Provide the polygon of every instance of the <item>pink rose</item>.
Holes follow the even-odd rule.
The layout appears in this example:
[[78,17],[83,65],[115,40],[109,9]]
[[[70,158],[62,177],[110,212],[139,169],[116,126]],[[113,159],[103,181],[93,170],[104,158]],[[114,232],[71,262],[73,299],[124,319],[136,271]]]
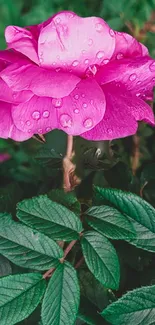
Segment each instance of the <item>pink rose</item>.
[[101,18],[92,17],[82,18],[71,12],[59,12],[42,24],[25,28],[13,26],[8,26],[5,33],[6,41],[10,50],[0,51],[0,69],[1,73],[0,86],[0,136],[4,138],[11,138],[20,141],[30,138],[34,133],[44,134],[55,128],[60,129],[71,135],[78,135],[91,140],[103,140],[124,137],[135,133],[138,126],[137,121],[144,121],[154,125],[154,119],[153,112],[145,100],[153,100],[153,87],[155,83],[155,61],[149,56],[147,48],[138,42],[130,35],[113,31]]

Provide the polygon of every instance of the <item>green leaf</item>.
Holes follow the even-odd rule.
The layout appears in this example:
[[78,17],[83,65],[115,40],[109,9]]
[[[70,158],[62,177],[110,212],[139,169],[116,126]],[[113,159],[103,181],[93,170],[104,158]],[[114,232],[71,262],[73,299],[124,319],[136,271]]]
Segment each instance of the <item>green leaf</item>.
[[136,233],[132,224],[128,219],[128,218],[115,209],[104,205],[105,206],[94,206],[88,209],[85,213],[88,217],[89,216],[86,220],[89,225],[97,231],[106,236],[113,239],[119,239],[134,238],[136,237]]
[[49,237],[56,240],[66,240],[70,241],[70,240],[79,238],[79,234],[82,230],[82,224],[80,220],[73,212],[69,210],[65,207],[57,203],[52,201],[45,195],[37,197],[31,199],[25,200],[19,203],[17,207],[17,217],[23,222],[29,226],[43,233]]
[[99,325],[104,325],[105,323],[105,322],[99,314],[97,309],[95,307],[90,301],[83,297],[81,297],[80,302],[80,306],[78,314],[78,318],[86,322],[86,324],[92,325],[101,324]]
[[12,274],[12,268],[10,263],[8,259],[1,255],[0,256],[0,277]]
[[48,197],[55,202],[56,202],[63,205],[67,208],[72,211],[76,214],[79,215],[81,210],[80,204],[75,195],[73,192],[66,193],[63,189],[55,189],[57,190],[52,190],[48,193]]
[[90,270],[94,275],[104,286],[108,288],[117,289],[119,285],[120,272],[119,269],[119,263],[118,258],[116,252],[114,248],[107,238],[100,234],[94,231],[89,231],[85,233],[84,234],[81,241],[83,253],[88,267]]
[[155,221],[154,223],[155,215],[155,209],[148,203],[137,195],[127,192],[123,192],[119,190],[111,189],[103,189],[96,187],[95,190],[95,197],[94,199],[97,204],[101,204],[105,200],[117,208],[122,213],[126,214],[131,222],[133,223],[134,228],[136,232],[136,239],[125,239],[132,244],[140,248],[150,251],[155,251]]
[[79,269],[78,275],[79,279],[80,287],[81,294],[85,297],[94,305],[99,309],[97,310],[103,310],[109,303],[109,299],[112,300],[113,300],[109,293],[110,290],[104,287],[93,275],[88,269]]
[[11,261],[16,264],[23,267],[35,269],[40,270],[45,270],[51,267],[55,267],[59,264],[59,260],[63,255],[63,251],[53,240],[42,234],[38,232],[35,232],[30,228],[12,220],[10,215],[5,215],[0,217],[0,253],[6,257]]
[[13,325],[22,320],[28,317],[34,310],[37,306],[41,300],[45,291],[46,287],[46,283],[41,274],[37,273],[32,273],[34,274],[28,273],[30,274],[25,274],[11,275],[0,279],[0,325]]
[[102,312],[102,316],[108,321],[112,324],[117,325],[149,325],[154,324],[155,318],[155,286],[147,286],[149,287],[144,287],[131,291],[126,294],[120,299],[114,303],[110,305]]
[[68,263],[64,263],[59,265],[59,266],[55,271],[51,278],[46,292],[44,298],[42,306],[42,317],[43,325],[60,325],[62,324],[73,325],[76,319],[78,309],[79,305],[80,293],[79,288],[78,281],[75,269]]

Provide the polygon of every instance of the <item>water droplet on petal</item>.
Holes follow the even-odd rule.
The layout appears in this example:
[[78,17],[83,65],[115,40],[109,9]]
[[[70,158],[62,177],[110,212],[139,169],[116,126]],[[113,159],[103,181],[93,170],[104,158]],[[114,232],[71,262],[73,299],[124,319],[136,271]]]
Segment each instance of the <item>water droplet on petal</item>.
[[123,53],[118,53],[116,57],[118,60],[122,59],[124,57]]
[[76,59],[74,62],[73,60],[72,66],[76,67],[79,63]]
[[77,94],[73,96],[75,97],[74,98],[77,100],[79,99],[79,95]]
[[42,129],[38,129],[38,134],[42,134],[43,132],[43,130]]
[[35,120],[39,120],[40,118],[40,112],[38,111],[34,111],[32,114],[32,118]]
[[104,59],[102,62],[102,64],[108,64],[109,63],[109,59]]
[[79,112],[79,109],[75,109],[74,112],[76,114],[80,113]]
[[85,94],[82,94],[82,98],[86,97],[85,96]]
[[137,85],[140,85],[141,83],[141,81],[139,81],[138,80]]
[[43,63],[44,62],[43,58],[40,58],[40,63]]
[[113,30],[111,29],[110,28],[109,32],[112,37],[114,37],[115,34]]
[[59,67],[55,69],[56,72],[60,72],[61,70],[61,68]]
[[85,120],[84,123],[83,123],[85,128],[91,128],[93,126],[93,122],[91,118],[89,118]]
[[59,24],[61,20],[58,16],[55,20],[55,22]]
[[104,52],[103,51],[99,51],[96,55],[98,59],[102,59],[104,56]]
[[155,71],[155,60],[154,62],[150,64],[150,69],[151,71]]
[[136,95],[138,98],[141,94],[142,93],[136,93]]
[[137,75],[135,74],[131,74],[129,78],[130,81],[134,81],[137,77]]
[[31,124],[29,120],[27,122],[26,120],[26,125],[29,126],[31,125],[29,124]]
[[90,101],[91,105],[95,102],[93,100]]
[[50,114],[49,111],[48,112],[47,110],[43,112],[43,116],[44,118],[48,118]]
[[155,82],[155,78],[153,78],[152,81]]
[[85,54],[87,52],[84,50],[82,50],[82,54]]
[[93,43],[93,40],[91,39],[88,40],[88,44],[90,47]]
[[31,133],[31,129],[30,130],[29,128],[28,133]]
[[65,128],[73,126],[72,125],[72,121],[71,117],[67,114],[62,114],[60,117],[60,124],[63,125],[61,126]]
[[82,106],[85,108],[87,108],[87,104],[85,103],[84,102]]
[[112,133],[112,129],[108,128],[107,131],[110,135]]
[[62,98],[53,98],[52,101],[52,103],[55,107],[60,108],[61,107],[63,102]]
[[48,127],[45,129],[47,133],[48,132],[51,130],[50,127]]
[[98,23],[95,25],[96,29],[97,32],[101,32],[103,28],[102,24],[100,23]]
[[90,63],[89,62],[89,60],[87,59],[83,62],[86,64]]

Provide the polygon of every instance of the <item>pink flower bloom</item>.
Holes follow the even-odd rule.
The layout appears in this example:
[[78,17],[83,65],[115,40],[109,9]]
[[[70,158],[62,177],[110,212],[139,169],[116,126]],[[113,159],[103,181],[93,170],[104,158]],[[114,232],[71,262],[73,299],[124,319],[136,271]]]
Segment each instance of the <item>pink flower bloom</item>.
[[0,163],[2,163],[8,160],[10,160],[11,157],[10,154],[6,153],[0,153]]
[[153,99],[153,87],[155,83],[155,61],[150,57],[146,47],[127,34],[113,31],[101,18],[94,17],[82,18],[71,12],[60,12],[41,24],[24,28],[13,26],[8,26],[5,33],[6,41],[10,50],[0,51],[0,136],[5,138],[10,137],[21,142],[36,133],[43,134],[55,128],[60,129],[71,135],[80,135],[87,139],[96,140],[113,139],[127,136],[135,133],[138,126],[137,121],[144,121],[154,125],[154,118],[153,113],[146,101]]

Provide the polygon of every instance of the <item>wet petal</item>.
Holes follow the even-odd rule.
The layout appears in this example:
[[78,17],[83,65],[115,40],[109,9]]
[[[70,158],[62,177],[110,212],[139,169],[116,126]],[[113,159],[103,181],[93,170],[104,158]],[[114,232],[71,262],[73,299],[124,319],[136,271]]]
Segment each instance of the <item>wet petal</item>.
[[[80,78],[70,73],[60,72],[48,70],[36,66],[30,65],[25,65],[21,66],[20,64],[15,64],[10,66],[1,72],[1,77],[8,85],[11,88],[15,91],[28,90],[32,91],[35,95],[42,96],[56,97],[58,98],[69,95],[70,93],[75,87],[80,80]],[[24,78],[22,77],[24,73]]]
[[12,110],[12,114],[14,122],[17,127],[27,133],[30,129],[34,133],[44,133],[48,132],[53,129],[57,128],[65,131],[66,133],[74,135],[78,135],[85,131],[85,130],[89,130],[95,126],[103,117],[105,110],[105,98],[102,89],[97,85],[96,81],[88,79],[80,82],[77,87],[73,90],[69,96],[62,98],[53,98],[53,99],[45,97],[44,98],[35,96],[28,102],[17,106],[14,106]]
[[144,45],[140,43],[134,38],[130,35],[126,33],[120,32],[115,32],[116,41],[115,46],[115,50],[112,59],[115,59],[119,60],[125,57],[130,57],[145,56],[149,55],[148,50]]
[[90,140],[112,140],[112,139],[125,137],[136,133],[138,125],[137,120],[142,120],[149,123],[154,125],[154,118],[153,113],[150,107],[143,101],[139,99],[135,96],[132,97],[130,93],[125,91],[120,86],[120,88],[113,83],[112,84],[106,85],[103,88],[105,94],[106,102],[106,109],[104,117],[100,123],[96,127],[89,131],[80,135],[84,138]]
[[30,133],[25,133],[17,129],[13,123],[12,117],[11,114],[11,104],[4,102],[1,101],[0,104],[0,137],[3,138],[11,138],[14,140],[19,141],[23,141],[28,139],[33,135]]
[[75,73],[80,74],[84,72],[90,65],[96,64],[100,65],[104,59],[110,59],[113,53],[115,44],[115,35],[113,30],[100,18],[94,17],[82,18],[73,13],[67,11],[59,13],[53,17],[45,27],[41,30],[38,42],[38,53],[41,66],[61,68],[65,70],[71,70]]
[[102,85],[114,81],[123,84],[126,88],[126,89],[131,91],[131,93],[136,95],[139,97],[147,96],[151,97],[150,94],[155,84],[155,60],[148,57],[140,57],[133,59],[125,59],[114,61],[110,63],[105,66],[100,68],[95,77],[98,82]]
[[27,30],[27,29],[16,26],[8,26],[5,31],[5,37],[8,47],[8,48],[13,49],[23,54],[33,61],[38,64],[37,45],[37,43],[33,37],[33,36],[30,31]]
[[10,89],[3,79],[0,78],[0,101],[5,101],[9,103],[20,104],[18,103],[24,102],[31,98],[33,95],[34,94],[30,91],[24,91],[16,92],[11,89],[11,87]]

